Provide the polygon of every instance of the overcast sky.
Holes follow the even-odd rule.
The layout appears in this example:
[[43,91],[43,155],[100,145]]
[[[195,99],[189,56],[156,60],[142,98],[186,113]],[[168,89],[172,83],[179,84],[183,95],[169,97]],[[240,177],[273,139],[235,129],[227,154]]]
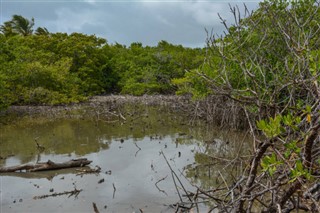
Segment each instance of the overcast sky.
[[232,0],[228,1],[206,0],[155,0],[151,1],[135,0],[122,0],[118,1],[102,0],[0,0],[1,8],[1,24],[6,21],[10,20],[13,14],[21,15],[29,19],[35,17],[35,28],[39,26],[45,27],[51,32],[67,32],[65,33],[79,32],[87,34],[93,34],[106,39],[109,43],[113,43],[117,42],[121,44],[129,45],[133,42],[140,42],[144,45],[156,45],[162,39],[174,44],[180,44],[191,47],[202,47],[205,45],[206,35],[205,28],[218,34],[222,33],[224,29],[217,14],[219,14],[231,24],[233,19],[228,4],[242,6],[244,2],[251,11],[258,7],[259,1],[238,1]]

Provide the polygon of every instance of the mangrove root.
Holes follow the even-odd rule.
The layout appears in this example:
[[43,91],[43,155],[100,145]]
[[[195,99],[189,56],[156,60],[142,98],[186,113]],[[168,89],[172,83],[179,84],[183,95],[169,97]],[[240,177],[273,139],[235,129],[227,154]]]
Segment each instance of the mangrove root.
[[4,167],[0,168],[0,173],[21,171],[25,170],[27,172],[35,172],[39,171],[52,170],[68,168],[77,167],[82,167],[87,165],[91,163],[93,161],[88,160],[85,158],[81,158],[79,159],[73,159],[69,161],[61,163],[56,163],[50,160],[49,160],[46,162],[39,163],[33,164],[26,164],[8,167]]

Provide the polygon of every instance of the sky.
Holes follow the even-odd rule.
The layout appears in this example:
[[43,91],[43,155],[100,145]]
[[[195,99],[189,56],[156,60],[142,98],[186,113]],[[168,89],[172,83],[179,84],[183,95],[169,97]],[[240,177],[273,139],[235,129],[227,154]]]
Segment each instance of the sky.
[[244,2],[250,11],[258,8],[259,1],[255,0],[248,1],[232,0],[227,1],[215,0],[119,0],[111,0],[0,0],[0,24],[11,19],[12,15],[17,14],[29,19],[35,18],[35,29],[38,27],[45,27],[51,32],[64,32],[68,33],[77,32],[87,34],[94,34],[99,37],[105,38],[109,43],[117,43],[128,45],[134,42],[140,42],[144,45],[155,46],[159,41],[164,40],[173,44],[179,44],[189,47],[204,47],[207,36],[205,29],[219,35],[225,30],[219,18],[218,13],[226,20],[228,24],[233,24],[233,17],[230,11],[229,3],[233,6],[238,5],[242,11]]

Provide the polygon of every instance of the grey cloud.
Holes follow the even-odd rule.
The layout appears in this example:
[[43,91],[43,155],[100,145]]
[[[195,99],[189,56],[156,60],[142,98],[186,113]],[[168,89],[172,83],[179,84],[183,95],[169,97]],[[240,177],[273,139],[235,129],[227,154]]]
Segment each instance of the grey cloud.
[[[9,20],[13,14],[19,14],[28,18],[35,17],[36,25],[47,27],[50,32],[79,32],[87,34],[95,34],[106,39],[112,43],[116,42],[128,45],[133,42],[141,42],[145,45],[156,45],[158,41],[163,40],[176,44],[182,44],[188,46],[203,46],[206,38],[204,27],[219,34],[223,31],[223,27],[218,18],[217,12],[219,13],[232,24],[231,15],[228,4],[220,1],[216,2],[212,1],[202,2],[196,1],[174,2],[163,2],[159,1],[153,2],[147,1],[119,2],[87,0],[82,1],[46,2],[47,1],[35,2],[4,2],[2,6],[3,10],[1,17],[3,21]],[[252,2],[247,4],[250,9],[256,8],[259,2]]]

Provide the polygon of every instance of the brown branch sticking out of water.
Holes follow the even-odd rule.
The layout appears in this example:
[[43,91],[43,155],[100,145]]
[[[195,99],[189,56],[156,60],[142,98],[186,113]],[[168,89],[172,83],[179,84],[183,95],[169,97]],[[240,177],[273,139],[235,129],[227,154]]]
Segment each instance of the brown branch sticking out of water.
[[4,167],[0,168],[0,173],[11,172],[15,172],[20,171],[20,172],[24,170],[27,172],[33,172],[49,170],[54,170],[67,168],[78,167],[82,167],[87,165],[91,163],[93,161],[88,160],[85,158],[81,158],[77,159],[73,159],[69,161],[61,163],[56,163],[50,160],[49,160],[46,162],[39,163],[33,164],[26,164],[8,167]]
[[60,193],[56,193],[45,195],[38,196],[34,196],[33,199],[42,199],[50,197],[54,197],[64,195],[69,195],[68,198],[72,196],[76,196],[74,197],[77,198],[79,194],[82,190],[83,189],[77,190],[79,189],[74,188],[74,190],[70,191],[65,191]]

